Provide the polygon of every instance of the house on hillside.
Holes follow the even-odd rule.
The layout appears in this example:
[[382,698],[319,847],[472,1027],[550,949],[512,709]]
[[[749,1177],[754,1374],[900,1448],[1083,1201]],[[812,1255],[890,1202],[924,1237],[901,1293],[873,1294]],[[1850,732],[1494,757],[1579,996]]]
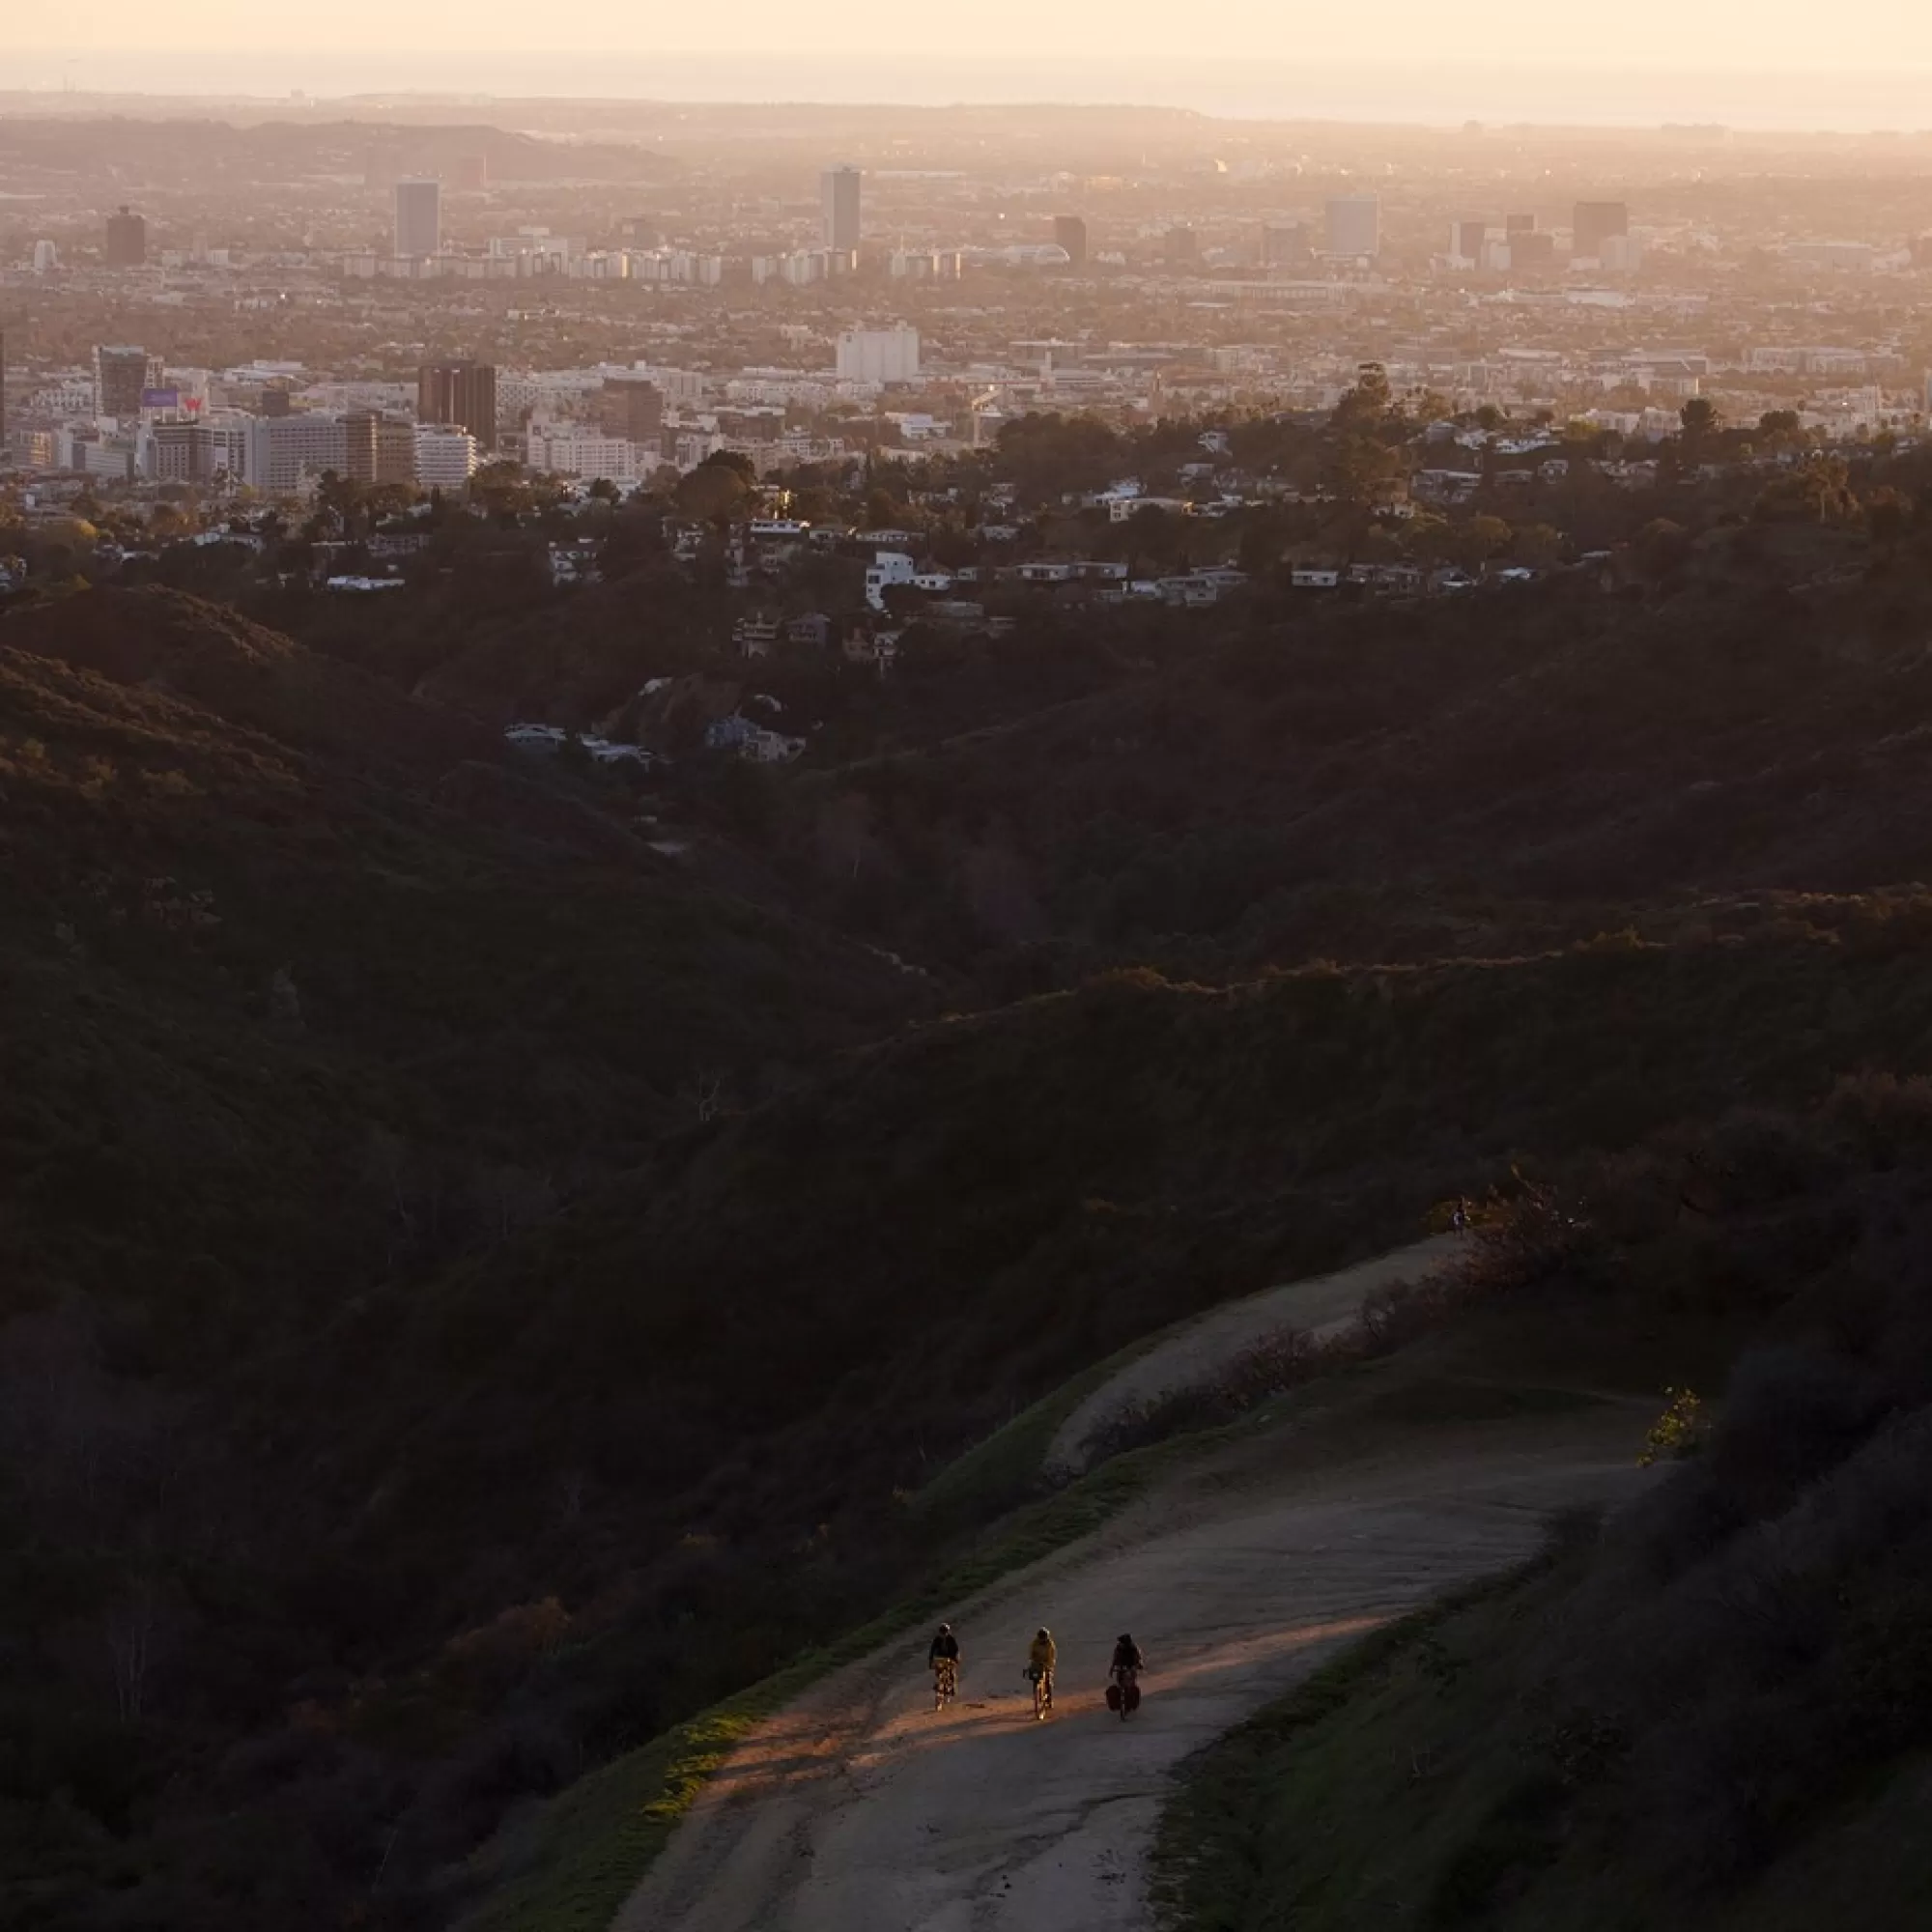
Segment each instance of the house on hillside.
[[841,653],[848,663],[870,667],[880,678],[886,676],[896,659],[899,634],[896,630],[873,630],[863,627],[853,627],[842,640]]
[[913,557],[908,552],[881,550],[875,554],[875,561],[866,570],[865,592],[867,603],[875,611],[883,611],[888,609],[885,593],[888,588],[897,585],[912,586],[916,574]]
[[777,615],[753,611],[740,616],[733,625],[732,643],[739,655],[753,659],[759,659],[769,656],[778,644],[781,631],[781,619]]

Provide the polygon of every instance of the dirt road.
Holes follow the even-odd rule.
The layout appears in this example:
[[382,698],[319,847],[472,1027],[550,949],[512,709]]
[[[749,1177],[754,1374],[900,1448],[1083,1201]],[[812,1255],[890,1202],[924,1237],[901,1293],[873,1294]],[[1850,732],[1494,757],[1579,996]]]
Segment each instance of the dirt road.
[[[943,1718],[932,1715],[922,1633],[830,1679],[751,1739],[709,1788],[616,1923],[617,1932],[1115,1932],[1145,1926],[1143,1856],[1172,1767],[1371,1625],[1531,1552],[1549,1511],[1577,1502],[1612,1502],[1633,1491],[1642,1420],[1605,1407],[1514,1422],[1408,1432],[1374,1456],[1296,1473],[1265,1442],[1234,1449],[1157,1492],[1105,1532],[1013,1577],[953,1614],[965,1653],[961,1702]],[[1127,1628],[1149,1658],[1143,1710],[1125,1725],[1103,1708],[1104,1674],[1113,1637]],[[1056,1716],[1035,1724],[1020,1666],[1037,1624],[1053,1628],[1062,1659]]]
[[1062,1478],[1082,1473],[1090,1465],[1089,1439],[1125,1410],[1169,1393],[1206,1385],[1222,1366],[1271,1336],[1295,1329],[1316,1337],[1336,1333],[1356,1319],[1367,1296],[1378,1289],[1427,1276],[1458,1252],[1458,1237],[1439,1235],[1332,1274],[1306,1278],[1222,1304],[1126,1365],[1111,1380],[1086,1398],[1058,1429],[1043,1460],[1046,1474]]

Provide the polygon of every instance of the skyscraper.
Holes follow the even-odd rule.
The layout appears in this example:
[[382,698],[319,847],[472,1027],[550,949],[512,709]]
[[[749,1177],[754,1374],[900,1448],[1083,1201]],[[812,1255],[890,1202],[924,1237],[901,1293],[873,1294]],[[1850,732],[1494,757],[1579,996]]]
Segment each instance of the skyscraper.
[[862,172],[856,167],[844,165],[825,171],[821,177],[821,199],[824,245],[835,252],[848,253],[858,248],[861,237],[861,201]]
[[343,418],[346,474],[351,481],[366,484],[383,484],[413,481],[415,474],[415,434],[413,425],[375,411],[362,411],[347,413]]
[[656,385],[639,378],[606,378],[601,394],[599,412],[600,425],[608,437],[639,444],[661,437],[664,425],[664,395]]
[[398,181],[395,186],[394,251],[397,257],[417,258],[432,256],[440,251],[440,183],[437,179],[414,178]]
[[105,265],[109,268],[129,268],[142,266],[145,262],[146,244],[146,226],[144,218],[125,205],[107,218],[105,236]]
[[1061,215],[1054,218],[1053,241],[1066,252],[1070,265],[1076,268],[1083,266],[1087,258],[1088,248],[1088,231],[1084,219],[1076,215]]
[[1452,221],[1449,253],[1452,257],[1468,262],[1477,262],[1481,260],[1487,229],[1484,219],[1470,217],[1460,217]]
[[97,417],[135,419],[141,414],[143,391],[158,384],[160,366],[158,358],[153,358],[139,346],[96,345],[93,355]]
[[1379,198],[1370,194],[1332,198],[1327,201],[1325,208],[1326,251],[1329,255],[1348,258],[1373,258],[1379,253]]
[[416,419],[420,426],[453,426],[467,431],[485,454],[495,451],[497,440],[497,372],[495,366],[467,360],[419,366]]
[[1574,206],[1572,255],[1582,259],[1600,259],[1605,242],[1612,237],[1627,236],[1629,227],[1628,207],[1623,201],[1579,202]]

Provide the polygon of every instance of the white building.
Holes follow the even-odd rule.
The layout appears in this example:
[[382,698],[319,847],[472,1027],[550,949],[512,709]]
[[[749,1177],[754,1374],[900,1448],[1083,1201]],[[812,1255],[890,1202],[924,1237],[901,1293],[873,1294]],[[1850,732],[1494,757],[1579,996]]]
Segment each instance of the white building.
[[346,475],[348,460],[346,430],[341,416],[321,412],[302,412],[281,417],[259,417],[247,423],[245,481],[252,487],[272,494],[293,494],[300,488],[305,474],[318,475],[328,469]]
[[876,611],[885,611],[888,608],[884,593],[887,587],[894,585],[913,585],[917,580],[914,559],[909,554],[885,550],[875,552],[875,561],[866,571],[865,593],[868,605]]
[[658,459],[651,450],[626,440],[587,433],[573,427],[532,424],[526,438],[526,463],[533,471],[628,482],[643,479],[657,467]]
[[425,489],[462,490],[477,469],[476,441],[468,432],[455,427],[423,425],[416,429],[416,478]]
[[881,384],[914,382],[920,374],[921,351],[919,331],[910,326],[899,325],[885,329],[853,328],[841,332],[837,341],[837,377],[841,381]]

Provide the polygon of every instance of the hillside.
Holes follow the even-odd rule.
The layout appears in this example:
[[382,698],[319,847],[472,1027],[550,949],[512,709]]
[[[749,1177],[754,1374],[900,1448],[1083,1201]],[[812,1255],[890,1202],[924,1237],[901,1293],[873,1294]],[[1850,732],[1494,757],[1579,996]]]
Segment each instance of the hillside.
[[[935,983],[813,923],[711,891],[637,838],[623,792],[536,765],[373,675],[172,592],[92,592],[0,620],[0,969],[14,1028],[0,1063],[0,1387],[7,1389],[0,1789],[24,1828],[0,1847],[0,1917],[52,1929],[425,1926],[463,1909],[471,1854],[537,1800],[871,1613],[1032,1492],[1007,1476],[930,1511],[904,1498],[1017,1409],[1147,1331],[1233,1295],[1394,1245],[1445,1195],[1592,1172],[1646,1136],[1751,1105],[1814,1106],[1845,1076],[1932,1073],[1932,898],[1907,882],[1924,872],[1910,740],[1923,671],[1846,641],[1711,642],[1698,676],[1670,662],[1719,622],[1710,601],[1630,626],[1542,605],[1544,634],[1343,611],[1293,643],[1239,638],[1159,677],[866,772],[802,773],[772,792],[763,863],[795,898],[814,793],[872,786],[898,895],[819,901],[867,933],[958,933],[956,846],[976,821],[929,774],[1013,800],[1001,839],[1039,842],[1067,955],[1202,952],[1224,969],[1328,935],[1343,958],[1210,985],[1122,970],[995,1009],[935,1018]],[[1197,913],[1097,917],[1145,846],[1179,892],[1237,853]],[[1095,731],[1101,716],[1159,738],[1169,778]],[[1700,847],[1695,785],[1713,765],[1731,775]],[[1272,865],[1298,867],[1253,916],[1240,895]],[[1463,710],[1444,723],[1441,659],[1455,652]]]
[[[1810,907],[1816,926],[1688,951],[1617,945],[1540,959],[1388,974],[1306,973],[1222,994],[1132,977],[864,1051],[808,1091],[664,1147],[634,1181],[450,1274],[429,1293],[377,1295],[264,1398],[273,1454],[303,1454],[308,1492],[288,1532],[355,1589],[328,1601],[326,1641],[365,1687],[332,1720],[364,1746],[379,1738],[495,1766],[490,1797],[458,1800],[433,1766],[413,1780],[391,1865],[399,1888],[425,1883],[493,1811],[646,1738],[865,1614],[1023,1490],[982,1494],[944,1522],[906,1515],[892,1500],[1021,1404],[1149,1327],[1235,1293],[1365,1250],[1446,1190],[1477,1187],[1528,1147],[1580,1155],[1753,1090],[1803,1097],[1878,1056],[1923,1065],[1932,1034],[1918,913]],[[487,1690],[473,1688],[461,1659],[495,1645]],[[310,1450],[320,1413],[349,1424],[319,1457]]]
[[[79,596],[0,628],[0,1382],[5,1391],[0,1541],[7,1605],[0,1684],[7,1746],[0,1785],[24,1826],[0,1835],[0,1916],[11,1923],[108,1924],[117,1860],[154,1879],[151,1806],[175,1784],[207,1798],[222,1752],[277,1717],[298,1677],[331,1656],[295,1597],[323,1582],[282,1529],[301,1516],[309,1463],[351,1416],[309,1410],[285,1434],[260,1397],[284,1381],[299,1391],[323,1336],[371,1293],[405,1296],[439,1266],[500,1241],[635,1162],[665,1128],[786,1084],[816,1055],[888,1028],[918,1007],[917,981],[833,937],[696,888],[561,776],[523,775],[462,727],[185,599]],[[213,1899],[208,1923],[261,1923],[245,1893],[176,1847]],[[162,1923],[194,1918],[163,1886],[151,1904]]]
[[1751,530],[1720,532],[1678,579],[1607,596],[1581,575],[1463,602],[1310,609],[1293,621],[1265,621],[1110,690],[936,747],[801,777],[788,853],[800,868],[817,865],[826,905],[912,956],[970,962],[994,984],[1052,983],[1114,962],[1151,963],[1210,979],[1315,956],[1366,960],[1520,952],[1652,918],[1689,896],[1773,889],[1860,891],[1932,875],[1932,802],[1920,749],[1932,694],[1922,640],[1932,611],[1922,572],[1804,576],[1821,559],[1794,546],[1768,557]]
[[1771,1932],[1850,1921],[1897,1932],[1922,1923],[1932,1861],[1920,1822],[1932,1749],[1925,1613],[1932,1601],[1932,1328],[1922,1266],[1929,1225],[1927,1084],[1870,1081],[1806,1117],[1761,1115],[1645,1151],[1601,1180],[1566,1264],[1534,1286],[1533,1300],[1582,1309],[1622,1297],[1684,1321],[1719,1312],[1758,1336],[1730,1377],[1715,1430],[1681,1403],[1662,1453],[1691,1453],[1667,1480],[1607,1524],[1577,1520],[1540,1565],[1384,1635],[1203,1754],[1161,1834],[1170,1922],[1182,1932],[1252,1932],[1285,1923],[1336,1932],[1404,1920],[1429,1927],[1713,1928]]

